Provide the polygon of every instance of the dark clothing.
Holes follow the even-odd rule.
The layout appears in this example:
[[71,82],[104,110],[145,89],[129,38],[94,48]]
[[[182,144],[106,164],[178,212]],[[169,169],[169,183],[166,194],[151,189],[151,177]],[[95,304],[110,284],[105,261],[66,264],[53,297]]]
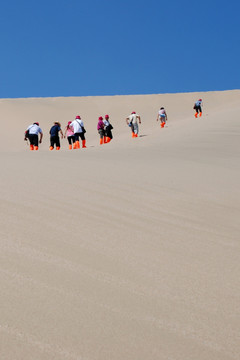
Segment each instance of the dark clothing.
[[68,136],[67,138],[69,145],[70,145],[75,142],[75,137],[73,134],[72,136]]
[[29,140],[31,145],[38,146],[38,135],[34,134],[29,134],[28,137]]
[[200,104],[199,106],[195,105],[194,104],[194,108],[197,113],[199,112],[202,113],[202,110]]
[[74,135],[75,137],[75,141],[79,141],[79,137],[82,139],[80,140],[85,140],[85,137],[83,132],[79,133],[75,133]]
[[59,136],[51,136],[50,139],[50,147],[51,145],[53,148],[56,143],[56,147],[60,147],[60,140]]
[[54,125],[50,130],[50,135],[53,137],[58,136],[58,132],[62,129],[58,126],[60,125]]
[[111,124],[109,124],[106,128],[105,132],[106,136],[110,138],[111,140],[113,138],[112,131],[111,131],[113,128]]

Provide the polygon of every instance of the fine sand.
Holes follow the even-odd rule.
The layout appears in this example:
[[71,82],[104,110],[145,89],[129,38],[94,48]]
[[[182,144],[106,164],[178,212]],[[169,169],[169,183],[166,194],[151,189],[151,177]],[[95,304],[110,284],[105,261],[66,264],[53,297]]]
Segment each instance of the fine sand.
[[[1,139],[0,143],[1,179],[0,256],[0,360],[238,360],[240,356],[240,123],[240,90],[221,92],[129,96],[70,98],[8,99],[0,100]],[[66,139],[62,140],[61,151],[49,151],[49,130],[54,121],[60,121],[63,129],[66,123],[80,114],[86,129],[87,149],[69,151]],[[38,152],[29,150],[23,139],[25,128],[37,120],[44,132],[43,142]],[[100,146],[96,128],[98,116],[110,114],[114,138],[111,143]],[[141,115],[140,137],[133,140],[125,119],[133,110]],[[156,120],[157,112],[161,106],[165,106],[169,118],[168,127],[161,129]],[[200,96],[203,100],[203,115],[201,119],[194,119],[193,104]]]

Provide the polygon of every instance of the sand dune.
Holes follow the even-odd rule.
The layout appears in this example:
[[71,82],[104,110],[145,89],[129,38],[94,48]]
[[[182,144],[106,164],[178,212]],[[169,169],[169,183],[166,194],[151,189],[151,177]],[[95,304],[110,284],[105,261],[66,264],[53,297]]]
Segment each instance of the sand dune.
[[[71,98],[17,99],[0,99],[1,137],[0,148],[1,170],[0,283],[1,287],[0,358],[6,360],[107,360],[187,360],[238,360],[240,351],[239,338],[240,269],[239,240],[240,191],[239,146],[240,124],[239,120],[240,102],[240,90],[220,92],[129,96]],[[62,140],[62,150],[49,152],[49,130],[53,121],[60,121],[64,125],[77,114],[81,115],[86,127],[87,149],[69,151],[66,140]],[[34,121],[39,121],[44,133],[43,143],[38,152],[30,152],[23,140],[24,129]],[[114,141],[101,147],[96,128],[98,115],[110,114],[113,127]],[[142,116],[142,123],[139,139],[132,139],[124,118],[134,110]],[[160,106],[165,106],[169,119],[168,128],[161,129],[156,120],[156,115]],[[203,117],[196,120],[193,115],[193,102],[200,97],[204,98]]]

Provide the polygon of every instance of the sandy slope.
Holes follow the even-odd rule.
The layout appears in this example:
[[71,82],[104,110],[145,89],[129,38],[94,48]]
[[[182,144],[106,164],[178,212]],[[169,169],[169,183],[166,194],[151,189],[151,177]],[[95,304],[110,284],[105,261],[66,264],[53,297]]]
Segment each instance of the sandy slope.
[[[240,205],[239,134],[240,90],[199,94],[185,94],[73,98],[0,100],[1,137],[0,148],[1,173],[0,280],[1,291],[0,344],[0,358],[6,360],[65,360],[143,360],[150,359],[187,360],[238,360],[240,349],[239,341],[240,321],[239,314],[240,294],[239,215]],[[66,141],[62,142],[61,152],[48,152],[48,132],[52,122],[57,120],[64,124],[78,114],[82,115],[87,131],[87,150],[68,151]],[[39,152],[30,152],[22,139],[24,130],[32,121],[39,121],[44,133],[44,141]],[[114,128],[114,142],[100,147],[96,130],[96,118],[109,112]],[[142,115],[141,137],[132,140],[124,119],[133,109]],[[162,130],[155,121],[158,108],[163,105],[169,113],[169,126]],[[204,114],[201,120],[193,117],[192,104],[200,96],[204,99]]]

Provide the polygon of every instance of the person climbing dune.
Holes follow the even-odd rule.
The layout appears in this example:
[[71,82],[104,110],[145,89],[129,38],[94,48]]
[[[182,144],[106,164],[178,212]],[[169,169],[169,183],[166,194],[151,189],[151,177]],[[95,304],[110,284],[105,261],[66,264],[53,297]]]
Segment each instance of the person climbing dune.
[[[29,126],[25,132],[25,135],[24,140],[25,140],[29,139],[30,145],[30,149],[31,151],[40,149],[39,148],[39,143],[43,142],[42,141],[43,135],[42,129],[40,127],[38,122],[34,122],[33,124]],[[40,133],[40,138],[39,136]]]
[[86,148],[86,142],[85,135],[86,131],[84,127],[84,124],[79,115],[78,115],[74,118],[76,119],[72,121],[70,125],[72,127],[74,131],[75,141],[73,145],[73,149],[80,149],[80,145],[79,138],[81,138],[82,142],[82,148]]
[[202,99],[200,99],[198,100],[194,103],[193,109],[195,110],[195,118],[197,118],[199,113],[199,117],[203,116],[202,115]]
[[104,144],[105,142],[106,144],[105,128],[104,121],[103,123],[103,118],[101,115],[98,119],[97,128],[97,130],[100,136],[100,145]]
[[161,107],[159,111],[158,112],[157,118],[156,121],[160,120],[161,124],[160,123],[161,127],[161,128],[165,128],[164,127],[167,121],[167,114],[165,109],[163,108],[165,107]]
[[55,145],[56,145],[56,150],[60,150],[60,144],[59,131],[61,135],[61,138],[63,138],[63,133],[61,129],[61,124],[58,122],[54,122],[54,124],[51,128],[49,132],[50,134],[50,146],[49,150],[53,150]]
[[106,143],[109,143],[113,138],[112,131],[113,127],[109,121],[109,115],[105,115],[105,120],[104,118],[103,122],[105,126],[105,131]]
[[126,119],[127,126],[128,125],[131,129],[132,133],[132,138],[134,138],[138,137],[139,130],[139,126],[138,123],[141,124],[141,119],[139,115],[138,116],[134,110]]
[[68,123],[65,129],[64,137],[65,139],[67,135],[67,139],[69,144],[69,150],[72,150],[74,142],[75,142],[75,138],[73,128],[70,126],[71,122],[72,121],[68,121]]

